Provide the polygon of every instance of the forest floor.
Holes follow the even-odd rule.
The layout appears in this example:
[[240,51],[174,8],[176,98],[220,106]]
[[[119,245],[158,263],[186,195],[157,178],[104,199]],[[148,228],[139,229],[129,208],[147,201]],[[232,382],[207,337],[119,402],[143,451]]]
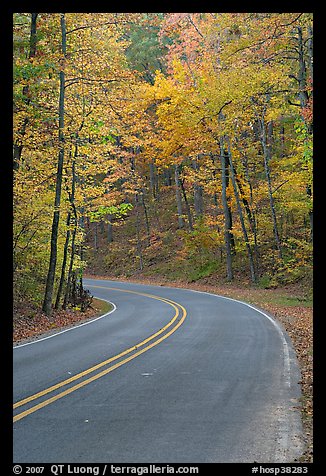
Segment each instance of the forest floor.
[[[290,337],[296,352],[301,371],[301,387],[302,391],[301,408],[305,442],[305,451],[299,462],[313,462],[313,319],[312,300],[307,298],[305,289],[298,283],[275,289],[264,289],[232,283],[214,284],[208,279],[193,283],[178,281],[171,281],[166,278],[137,276],[130,278],[123,277],[99,276],[88,275],[87,278],[96,278],[131,281],[147,284],[152,284],[194,289],[230,297],[247,302],[265,310],[270,313],[279,321]],[[32,306],[21,305],[14,308],[14,314],[13,339],[16,344],[22,341],[33,339],[42,334],[71,326],[108,312],[108,303],[93,298],[92,308],[83,313],[76,310],[54,311],[50,318]]]
[[77,310],[70,309],[64,310],[53,310],[50,317],[46,316],[43,312],[31,304],[21,303],[14,307],[13,328],[13,342],[16,344],[35,339],[42,334],[50,333],[67,328],[97,317],[109,311],[112,307],[107,302],[93,298],[92,306],[84,312]]

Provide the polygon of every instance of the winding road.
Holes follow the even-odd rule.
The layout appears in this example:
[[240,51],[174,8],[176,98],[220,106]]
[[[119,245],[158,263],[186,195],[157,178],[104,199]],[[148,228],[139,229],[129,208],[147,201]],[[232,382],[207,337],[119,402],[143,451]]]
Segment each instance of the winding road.
[[14,347],[14,463],[88,463],[97,462],[126,463],[293,462],[303,450],[299,402],[300,392],[300,373],[289,338],[277,322],[265,312],[245,303],[207,293],[190,290],[113,281],[88,279],[83,282],[94,296],[112,302],[114,306],[111,312],[92,321],[21,344]]

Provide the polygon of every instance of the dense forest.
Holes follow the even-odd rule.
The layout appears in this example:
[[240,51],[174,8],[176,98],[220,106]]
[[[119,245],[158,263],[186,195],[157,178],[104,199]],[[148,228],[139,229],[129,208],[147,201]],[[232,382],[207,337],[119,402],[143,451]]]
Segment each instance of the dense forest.
[[312,13],[17,13],[13,17],[14,128],[13,133],[14,205],[13,248],[14,300],[32,302],[50,316],[52,310],[88,304],[81,278],[86,271],[109,276],[162,275],[194,281],[210,276],[222,282],[241,281],[264,287],[279,286],[303,280],[311,283],[313,223],[312,143],[313,139],[312,101],[313,97],[313,34]]

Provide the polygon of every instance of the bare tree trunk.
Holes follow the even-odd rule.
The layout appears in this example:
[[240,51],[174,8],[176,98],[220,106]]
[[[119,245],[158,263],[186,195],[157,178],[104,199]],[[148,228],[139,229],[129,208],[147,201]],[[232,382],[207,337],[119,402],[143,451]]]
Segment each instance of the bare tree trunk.
[[[309,97],[307,89],[307,69],[305,57],[304,52],[304,44],[305,42],[303,38],[302,27],[297,27],[298,36],[297,38],[298,44],[299,62],[298,75],[299,95],[301,111],[301,116],[303,121],[306,125],[308,134],[312,134],[313,131],[312,126],[307,120],[306,122],[303,112],[306,107],[308,103]],[[307,44],[308,58],[308,67],[310,75],[311,81],[313,80],[313,34],[312,27],[308,27],[308,33],[309,35]],[[311,209],[309,212],[309,217],[311,233],[311,241],[313,238],[313,212]],[[310,199],[312,195],[312,190],[309,184],[306,187],[307,194]]]
[[[259,275],[260,258],[258,245],[257,238],[257,225],[255,213],[252,209],[253,197],[253,190],[252,183],[250,177],[249,171],[248,160],[245,154],[241,154],[242,156],[241,162],[244,167],[245,177],[249,186],[250,192],[250,198],[248,202],[244,192],[241,182],[238,177],[234,164],[233,165],[234,173],[236,181],[238,186],[239,192],[240,197],[242,201],[246,212],[250,227],[252,233],[254,238],[254,249],[255,265],[256,275]],[[238,150],[240,150],[239,145],[238,146]]]
[[[271,212],[272,216],[274,237],[277,250],[278,250],[279,257],[282,261],[283,258],[282,253],[281,241],[279,235],[278,227],[275,208],[275,204],[274,200],[271,180],[269,163],[271,158],[270,140],[267,139],[266,128],[264,117],[264,112],[259,120],[261,132],[261,142],[263,150],[264,160],[264,167],[267,181],[269,198]],[[272,125],[271,120],[268,125],[268,135],[271,136]]]
[[[30,119],[26,116],[23,121],[21,128],[19,132],[19,136],[13,147],[13,166],[14,170],[18,170],[20,165],[22,152],[23,148],[22,140],[25,135],[27,126]],[[30,59],[34,57],[36,53],[37,35],[37,19],[38,13],[31,13],[30,43],[29,49],[29,53],[28,58]],[[29,85],[24,85],[22,92],[26,105],[30,105],[31,99],[27,96],[29,96]]]
[[144,198],[144,194],[145,193],[141,192],[141,202],[143,207],[145,219],[146,228],[147,238],[147,246],[150,246],[150,239],[151,237],[150,226],[147,209]]
[[[215,208],[215,213],[216,219],[219,215],[218,197],[216,191],[213,196],[213,201]],[[214,167],[212,171],[212,176],[213,174],[214,179],[216,179],[217,173],[217,167],[215,162],[215,158],[214,154],[210,153],[209,155],[210,155],[211,160]],[[218,225],[216,225],[216,229],[217,229],[219,233],[220,229]]]
[[[42,311],[47,315],[51,315],[52,307],[52,300],[54,284],[57,256],[57,249],[58,233],[60,213],[61,194],[63,165],[64,159],[64,110],[65,88],[65,73],[63,67],[60,73],[60,85],[59,108],[59,142],[60,146],[57,167],[56,184],[54,208],[51,236],[51,244],[49,265]],[[64,59],[66,55],[66,31],[65,14],[61,13],[61,51]]]
[[180,180],[180,184],[181,188],[185,203],[188,221],[189,229],[191,231],[193,231],[193,223],[190,206],[188,201],[184,185],[183,180]]
[[203,199],[203,190],[202,186],[195,183],[194,186],[194,206],[197,219],[198,218],[202,217],[204,212]]
[[280,133],[281,139],[281,158],[284,158],[285,156],[285,126],[283,125],[282,124]]
[[232,182],[238,210],[241,225],[246,246],[248,255],[250,269],[251,277],[252,282],[255,283],[257,279],[256,274],[254,263],[253,255],[249,241],[248,235],[243,215],[239,196],[237,183],[236,179],[235,172],[232,160],[231,149],[229,139],[227,139],[228,147],[228,155]]
[[[142,251],[141,232],[141,226],[139,208],[139,190],[137,187],[135,190],[135,208],[134,206],[136,213],[136,225],[137,255],[139,259],[139,270],[142,271],[144,266],[143,265],[143,255]],[[136,170],[135,159],[133,155],[130,160],[131,173],[133,178],[135,177],[135,168]]]
[[140,233],[140,226],[139,207],[139,200],[137,192],[135,196],[136,210],[136,227],[137,247],[137,253],[139,260],[139,267],[140,271],[142,271],[144,266],[143,265],[143,260],[142,247]]
[[113,226],[112,221],[113,217],[112,215],[108,215],[107,233],[107,241],[108,243],[112,243],[113,241]]
[[298,47],[299,63],[298,74],[299,96],[300,103],[301,109],[304,109],[306,106],[309,98],[307,90],[307,78],[306,63],[304,53],[304,45],[302,29],[301,27],[297,27],[298,37],[297,36]]
[[309,74],[312,84],[313,82],[313,30],[312,26],[309,26],[308,29],[308,34],[309,36],[307,44],[307,49],[309,62],[308,64]]
[[157,187],[156,185],[157,177],[155,171],[155,165],[153,160],[152,160],[149,165],[150,171],[150,189],[153,199],[156,199],[156,191]]
[[[196,182],[194,184],[194,206],[196,217],[199,218],[203,215],[204,210],[203,195],[203,187]],[[193,160],[192,162],[192,166],[195,171],[199,171],[199,165],[197,160]]]
[[[234,236],[232,231],[233,225],[232,211],[229,205],[229,200],[227,197],[227,205],[228,221],[230,225],[229,230],[231,251],[232,255],[236,255],[235,247],[235,243]],[[224,150],[225,166],[225,187],[227,191],[227,189],[229,185],[229,159],[228,154],[226,150]]]
[[[309,210],[309,214],[310,232],[310,238],[312,242],[313,240],[313,209]],[[306,189],[308,197],[311,199],[312,195],[312,190],[310,185],[307,185]]]
[[166,186],[170,186],[172,185],[172,181],[171,174],[169,169],[164,169],[163,174],[164,178],[164,182]]
[[73,267],[76,247],[75,244],[76,235],[77,231],[77,213],[75,205],[72,199],[71,201],[74,218],[74,227],[72,235],[71,246],[71,251],[69,267],[66,287],[63,305],[62,306],[63,309],[66,309],[69,301],[70,299],[71,290],[71,286],[73,278]]
[[98,249],[98,224],[96,221],[94,224],[94,248],[96,252]]
[[62,307],[64,309],[66,309],[70,298],[72,281],[73,279],[73,268],[76,245],[75,247],[75,241],[77,229],[76,217],[75,215],[74,220],[75,220],[73,234],[72,232],[71,251],[70,260],[68,274],[67,279],[67,283],[65,292],[64,301]]
[[76,139],[74,157],[72,161],[72,174],[71,193],[68,193],[71,209],[73,213],[74,223],[74,227],[72,235],[70,260],[65,293],[63,305],[63,309],[66,309],[70,296],[71,285],[73,272],[73,267],[75,252],[75,240],[77,231],[78,221],[77,212],[74,200],[75,200],[75,188],[77,179],[76,174],[76,159],[78,155],[78,151],[77,138]]
[[68,253],[68,248],[70,237],[70,228],[69,230],[71,216],[71,212],[69,211],[67,215],[67,220],[66,225],[67,227],[65,244],[64,245],[64,249],[63,260],[62,264],[60,280],[57,293],[55,305],[55,309],[59,309],[61,296],[63,288],[65,277],[66,268]]
[[178,216],[178,225],[180,229],[184,228],[184,223],[182,209],[182,205],[180,187],[179,171],[179,167],[176,163],[175,168],[175,180],[176,200]]
[[224,148],[224,141],[221,137],[220,144],[220,151],[221,171],[222,193],[222,201],[224,216],[224,237],[226,253],[227,279],[229,281],[233,280],[232,256],[231,241],[231,230],[232,226],[229,207],[228,205],[226,189],[227,189],[227,179],[226,174],[227,170],[226,163],[226,156]]

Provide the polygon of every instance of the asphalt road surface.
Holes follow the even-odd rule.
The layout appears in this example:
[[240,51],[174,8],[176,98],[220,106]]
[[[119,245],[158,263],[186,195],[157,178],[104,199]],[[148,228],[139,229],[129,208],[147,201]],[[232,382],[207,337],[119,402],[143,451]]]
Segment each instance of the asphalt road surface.
[[113,312],[91,322],[60,333],[56,332],[14,347],[14,463],[122,463],[293,462],[303,451],[299,403],[300,391],[299,385],[300,375],[294,352],[288,337],[279,325],[266,313],[242,302],[209,294],[189,290],[103,280],[84,280],[94,296],[113,302]]

